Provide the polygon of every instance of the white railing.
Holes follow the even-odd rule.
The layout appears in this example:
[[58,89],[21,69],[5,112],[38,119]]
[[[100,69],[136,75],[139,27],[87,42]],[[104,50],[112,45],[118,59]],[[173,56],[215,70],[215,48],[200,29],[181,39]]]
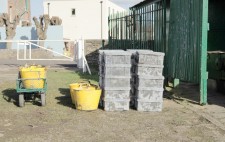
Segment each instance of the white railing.
[[[90,75],[91,73],[91,71],[88,65],[84,52],[84,40],[80,39],[80,40],[73,41],[69,40],[44,40],[43,42],[74,42],[75,47],[74,50],[74,58],[68,56],[53,50],[47,48],[34,43],[32,42],[41,42],[40,40],[0,40],[0,43],[5,43],[9,42],[13,43],[17,43],[17,60],[27,60],[38,61],[42,60],[55,61],[72,61],[77,63],[77,67],[84,70],[83,71],[83,72],[87,72],[88,71]],[[51,59],[43,58],[32,58],[32,51],[33,47],[31,46],[37,47],[44,50],[55,54],[56,55],[63,57],[65,58],[56,59],[58,58],[49,58]],[[20,53],[21,49],[23,52],[23,58],[20,58]],[[26,56],[29,55],[28,57]],[[55,55],[54,57],[56,57]]]
[[[37,44],[31,42],[34,42],[34,40],[30,41],[31,40],[27,41],[29,40],[20,40],[22,41],[18,41],[17,44],[17,60],[53,60],[66,61],[74,61],[74,58],[67,56],[63,54],[50,49],[44,47]],[[36,59],[32,58],[32,45],[39,48],[44,50],[47,51],[48,51],[55,54],[59,56],[65,57],[67,59],[50,59],[42,58]],[[24,54],[24,58],[22,59],[19,56],[20,46],[23,45]],[[29,58],[27,58],[27,50],[30,50],[29,51]],[[57,42],[60,40],[51,40],[53,42]],[[46,42],[50,41],[50,40],[46,40]],[[27,46],[29,46],[28,49],[27,49]],[[35,42],[37,42],[36,40]]]

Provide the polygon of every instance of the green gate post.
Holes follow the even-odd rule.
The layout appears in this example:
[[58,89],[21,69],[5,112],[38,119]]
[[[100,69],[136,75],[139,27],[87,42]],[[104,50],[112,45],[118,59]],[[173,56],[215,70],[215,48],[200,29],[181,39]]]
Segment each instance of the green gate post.
[[207,103],[207,81],[208,77],[207,68],[207,46],[208,28],[208,0],[202,0],[202,32],[201,50],[201,65],[200,70],[201,74],[200,83],[200,104],[202,105],[206,105]]

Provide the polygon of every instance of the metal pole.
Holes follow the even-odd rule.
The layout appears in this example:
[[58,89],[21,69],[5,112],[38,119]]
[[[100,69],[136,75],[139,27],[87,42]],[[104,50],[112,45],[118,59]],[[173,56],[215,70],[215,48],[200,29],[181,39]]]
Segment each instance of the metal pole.
[[48,7],[48,16],[50,14],[49,10],[50,4],[51,3],[47,3]]
[[24,41],[24,59],[26,59],[26,43]]
[[103,26],[102,28],[103,24],[102,22],[103,20],[102,21],[103,17],[102,5],[103,1],[100,1],[101,7],[101,41],[103,38]]
[[19,58],[19,42],[17,42],[17,61]]
[[29,43],[29,57],[31,60],[31,51],[32,53],[31,48],[31,43]]

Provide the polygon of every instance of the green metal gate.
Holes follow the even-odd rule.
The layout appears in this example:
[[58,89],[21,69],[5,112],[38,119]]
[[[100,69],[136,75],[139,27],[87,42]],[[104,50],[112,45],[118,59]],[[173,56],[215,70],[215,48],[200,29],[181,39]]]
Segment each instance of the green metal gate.
[[[207,64],[207,43],[208,21],[208,0],[170,0],[170,15],[169,30],[166,22],[167,15],[166,10],[166,0],[157,0],[147,1],[147,0],[139,5],[134,7],[127,13],[122,13],[112,14],[109,18],[109,49],[149,49],[154,51],[165,52],[165,60],[164,64],[165,68],[164,72],[164,76],[181,80],[200,84],[200,104],[207,104],[207,80],[208,76],[206,68]],[[169,36],[167,36],[167,30],[169,32]],[[168,39],[168,47],[167,44],[167,37]]]

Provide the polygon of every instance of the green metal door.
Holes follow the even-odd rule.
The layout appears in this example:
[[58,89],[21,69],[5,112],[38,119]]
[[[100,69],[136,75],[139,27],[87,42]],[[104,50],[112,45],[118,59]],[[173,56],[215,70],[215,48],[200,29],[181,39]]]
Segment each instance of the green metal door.
[[171,0],[170,9],[170,19],[169,38],[168,53],[167,57],[168,65],[168,73],[167,73],[169,77],[176,78],[181,80],[200,84],[200,95],[201,93],[200,102],[202,104],[207,104],[207,73],[206,69],[207,59],[207,42],[208,20],[208,0]]
[[208,41],[208,67],[209,77],[210,79],[221,80],[225,80],[225,53],[224,55],[225,48],[224,44],[225,38],[225,1],[223,0],[209,0],[209,22]]

